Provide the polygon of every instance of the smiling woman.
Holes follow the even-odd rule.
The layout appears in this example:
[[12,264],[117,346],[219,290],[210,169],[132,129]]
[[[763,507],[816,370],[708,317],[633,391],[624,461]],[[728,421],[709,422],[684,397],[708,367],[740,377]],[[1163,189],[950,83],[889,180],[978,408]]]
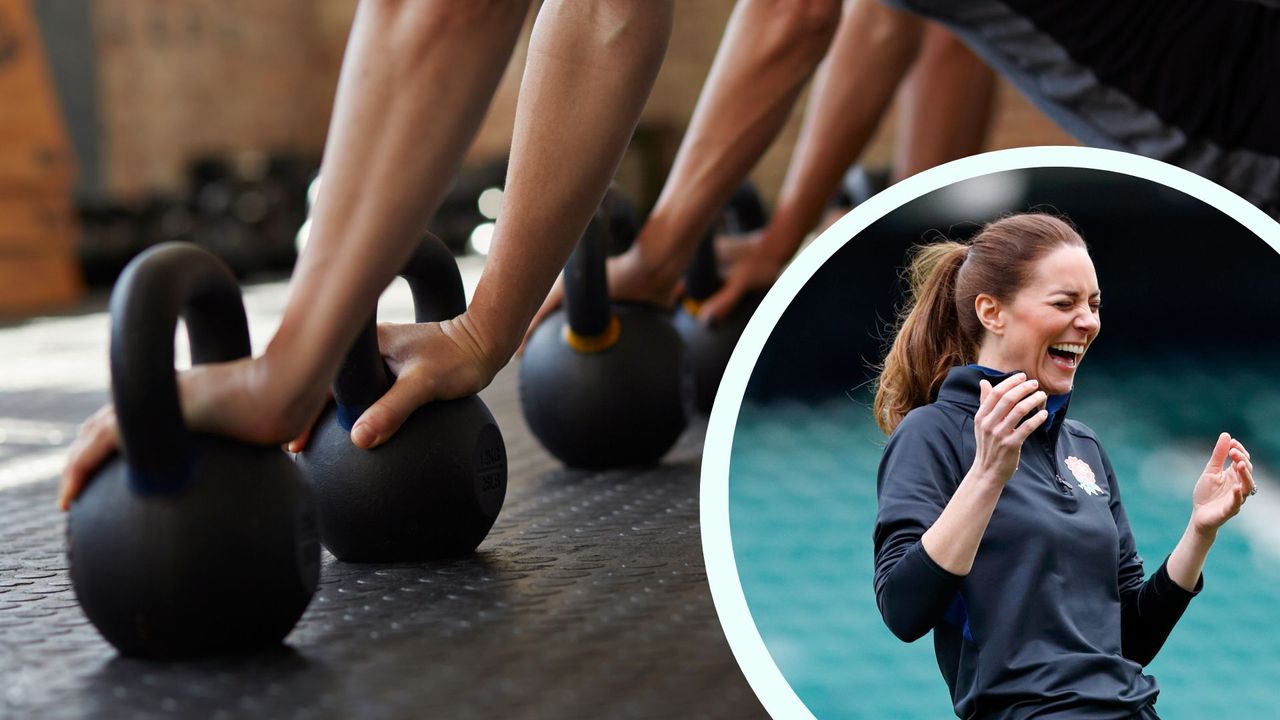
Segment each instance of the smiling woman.
[[959,717],[1155,718],[1156,681],[1143,673],[1202,584],[1201,569],[1219,528],[1238,511],[1254,487],[1249,453],[1240,442],[1222,433],[1193,492],[1191,522],[1166,562],[1146,580],[1110,460],[1092,429],[1066,416],[1077,368],[1100,331],[1100,289],[1094,266],[1083,240],[1066,219],[1040,213],[1010,215],[986,225],[969,243],[939,242],[916,249],[909,270],[912,289],[879,379],[875,402],[876,421],[890,436],[880,464],[877,489],[879,505],[874,535],[876,601],[887,625],[901,640],[912,642],[932,630],[937,658]]
[[[1059,343],[1087,346],[1097,334],[1098,283],[1083,240],[1067,221],[1041,212],[1007,216],[989,224],[968,243],[945,241],[917,248],[909,272],[916,300],[903,311],[900,329],[881,373],[875,403],[877,422],[889,434],[910,409],[929,403],[951,367],[972,362],[994,367],[1012,363],[1011,367],[1033,370],[1032,378],[1047,383],[1044,390],[1061,394],[1070,390],[1075,367],[1084,351],[1083,347],[1053,359],[1048,346]],[[1086,326],[1067,335],[1062,326],[1072,324],[1084,319]],[[1082,314],[1073,311],[1082,306],[1092,312]],[[1046,311],[1055,306],[1062,311],[1056,314]]]

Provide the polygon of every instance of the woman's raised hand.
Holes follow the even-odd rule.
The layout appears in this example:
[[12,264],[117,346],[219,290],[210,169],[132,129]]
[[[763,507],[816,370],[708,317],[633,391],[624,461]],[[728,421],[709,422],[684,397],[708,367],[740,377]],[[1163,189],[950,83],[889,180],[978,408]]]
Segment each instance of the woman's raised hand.
[[1237,514],[1247,498],[1254,490],[1253,468],[1249,454],[1241,442],[1223,431],[1219,437],[1208,462],[1193,491],[1193,511],[1191,520],[1192,528],[1203,534],[1212,534],[1229,519]]
[[976,451],[973,467],[985,478],[1001,485],[1006,484],[1018,467],[1022,444],[1036,428],[1040,427],[1048,417],[1047,411],[1041,407],[1040,411],[1027,418],[1035,408],[1043,406],[1047,399],[1047,393],[1038,389],[1038,381],[1027,379],[1025,373],[1016,373],[993,387],[988,380],[980,380],[980,405],[974,419]]

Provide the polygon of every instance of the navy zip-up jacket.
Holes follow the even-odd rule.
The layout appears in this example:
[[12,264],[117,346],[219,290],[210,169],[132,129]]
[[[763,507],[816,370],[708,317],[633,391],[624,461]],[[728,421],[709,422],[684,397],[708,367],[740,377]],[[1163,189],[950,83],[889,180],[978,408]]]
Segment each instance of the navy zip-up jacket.
[[874,533],[876,595],[885,624],[901,639],[910,643],[933,630],[936,658],[952,695],[955,712],[961,718],[1030,718],[1117,719],[1150,715],[1158,690],[1155,680],[1142,672],[1203,583],[1188,593],[1171,581],[1163,564],[1146,582],[1111,464],[1094,433],[1084,424],[1066,418],[1066,401],[1023,445],[1019,467],[1003,490],[967,577],[954,575],[941,568],[924,551],[919,540],[942,511],[973,462],[976,453],[973,419],[979,405],[981,377],[995,384],[1009,376],[970,366],[951,369],[933,403],[910,411],[889,439],[878,472],[879,508]]

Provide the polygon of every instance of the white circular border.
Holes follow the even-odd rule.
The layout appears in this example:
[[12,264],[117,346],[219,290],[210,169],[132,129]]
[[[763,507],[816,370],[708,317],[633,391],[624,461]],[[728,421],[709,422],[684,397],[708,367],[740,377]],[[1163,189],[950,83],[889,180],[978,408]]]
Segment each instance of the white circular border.
[[1004,150],[967,157],[930,169],[885,189],[840,219],[800,253],[778,279],[751,318],[728,363],[709,420],[703,454],[700,491],[700,525],[707,576],[717,613],[735,658],[756,695],[773,718],[815,718],[779,671],[762,639],[749,610],[736,567],[729,520],[729,464],[734,432],[748,380],[764,345],[781,316],[804,285],[833,254],[873,222],[913,199],[957,182],[1001,171],[1045,167],[1084,168],[1114,172],[1150,180],[1190,195],[1229,215],[1280,253],[1280,225],[1239,195],[1189,171],[1152,159],[1123,152],[1091,148],[1049,146]]

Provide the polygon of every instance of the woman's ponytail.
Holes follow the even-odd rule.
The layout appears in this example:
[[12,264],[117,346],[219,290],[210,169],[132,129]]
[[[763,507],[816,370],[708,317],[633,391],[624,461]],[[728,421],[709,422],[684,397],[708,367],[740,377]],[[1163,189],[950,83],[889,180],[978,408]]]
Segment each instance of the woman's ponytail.
[[891,433],[911,409],[930,402],[951,367],[970,362],[977,351],[974,344],[964,338],[956,302],[956,279],[967,256],[969,246],[960,242],[944,241],[917,247],[913,252],[907,274],[910,282],[910,294],[900,316],[899,328],[881,369],[873,406],[877,423],[886,434]]

